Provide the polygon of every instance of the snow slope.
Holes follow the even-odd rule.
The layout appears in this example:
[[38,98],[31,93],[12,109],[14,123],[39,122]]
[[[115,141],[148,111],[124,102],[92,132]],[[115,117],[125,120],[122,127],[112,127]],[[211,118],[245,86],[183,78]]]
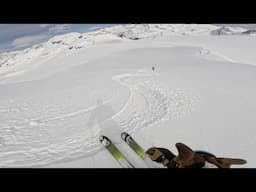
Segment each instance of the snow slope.
[[[147,167],[121,140],[119,133],[124,130],[132,134],[145,149],[153,146],[169,148],[176,154],[175,143],[182,142],[195,149],[208,150],[218,156],[241,158],[247,159],[248,163],[240,167],[255,167],[256,157],[253,153],[256,138],[254,129],[255,121],[254,115],[256,111],[256,91],[255,87],[256,77],[255,57],[252,52],[256,47],[256,40],[254,35],[233,35],[215,36],[210,33],[220,27],[209,25],[139,25],[117,26],[85,34],[73,33],[55,37],[44,43],[22,51],[2,54],[0,62],[2,66],[0,72],[0,167],[120,167],[98,141],[99,134],[106,134],[118,145],[137,167]],[[156,70],[152,71],[151,66],[155,66]]]
[[75,32],[56,36],[44,43],[32,46],[33,47],[18,51],[0,53],[0,66],[1,70],[0,72],[1,76],[12,76],[23,72],[28,69],[30,69],[36,65],[38,58],[40,58],[40,64],[58,55],[71,54],[81,49],[90,48],[103,43],[116,43],[125,41],[144,39],[152,39],[164,36],[188,36],[202,36],[229,34],[227,35],[234,34],[253,34],[252,30],[248,30],[236,27],[220,27],[212,25],[206,25],[192,24],[188,25],[182,24],[146,24],[142,25],[119,25],[107,28],[92,32],[84,33],[79,33]]

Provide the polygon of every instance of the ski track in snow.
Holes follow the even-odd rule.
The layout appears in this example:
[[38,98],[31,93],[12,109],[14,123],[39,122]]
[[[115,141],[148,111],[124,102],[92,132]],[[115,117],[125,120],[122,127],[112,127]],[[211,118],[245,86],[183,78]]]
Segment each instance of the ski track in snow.
[[[52,112],[59,114],[54,117],[43,118],[39,116],[35,118],[29,119],[22,116],[29,106],[23,105],[17,102],[20,107],[6,108],[0,108],[0,117],[4,116],[8,121],[1,124],[0,135],[0,167],[38,167],[57,162],[64,162],[88,156],[102,149],[103,148],[98,140],[100,128],[93,130],[85,127],[84,120],[84,115],[94,109],[96,106],[59,115],[62,109],[54,109],[49,107],[47,113]],[[116,114],[111,118],[119,124],[122,130],[130,133],[158,122],[164,120],[180,118],[194,110],[198,100],[196,97],[181,89],[170,89],[164,86],[161,82],[157,80],[157,75],[145,72],[137,72],[139,73],[115,75],[112,79],[118,82],[130,90],[130,96],[124,107]],[[9,142],[4,143],[2,139]]]

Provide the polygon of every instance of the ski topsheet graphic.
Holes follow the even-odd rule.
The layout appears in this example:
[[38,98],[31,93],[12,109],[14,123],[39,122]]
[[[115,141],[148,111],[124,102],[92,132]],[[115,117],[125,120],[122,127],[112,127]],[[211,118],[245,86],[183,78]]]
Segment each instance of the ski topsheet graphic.
[[100,139],[100,141],[110,153],[119,164],[124,168],[135,168],[127,159],[123,154],[111,141],[108,137],[104,136],[100,136],[99,141]]
[[147,156],[147,155],[142,147],[127,133],[126,132],[122,132],[121,135],[122,139],[127,143],[136,154],[144,160]]
[[126,142],[135,153],[146,163],[149,168],[156,168],[156,167],[148,156],[145,152],[143,148],[133,139],[133,137],[127,133],[126,132],[122,132],[121,135],[122,139]]

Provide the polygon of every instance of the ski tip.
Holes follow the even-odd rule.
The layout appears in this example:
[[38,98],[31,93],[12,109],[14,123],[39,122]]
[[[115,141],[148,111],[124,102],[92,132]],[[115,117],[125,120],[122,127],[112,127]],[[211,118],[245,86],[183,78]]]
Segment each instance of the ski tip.
[[112,142],[108,139],[109,138],[103,135],[102,134],[99,138],[99,140],[102,144],[104,141],[108,141],[110,143]]
[[104,136],[101,135],[99,138],[99,142],[100,140],[101,144],[104,139]]
[[126,137],[131,135],[127,134],[129,133],[123,132],[121,134],[122,139],[125,140],[126,140]]

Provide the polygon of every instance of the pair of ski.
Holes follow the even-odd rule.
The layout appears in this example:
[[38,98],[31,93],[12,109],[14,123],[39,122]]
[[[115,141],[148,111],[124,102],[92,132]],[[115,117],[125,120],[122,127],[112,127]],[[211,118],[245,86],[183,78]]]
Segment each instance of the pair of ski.
[[[109,138],[105,136],[100,136],[99,141],[100,139],[100,141],[110,153],[119,164],[124,168],[135,168],[135,167],[115,145],[116,144],[113,144]],[[121,135],[122,140],[129,145],[132,150],[143,160],[144,160],[146,164],[150,167],[153,167],[146,161],[148,160],[148,156],[147,155],[143,149],[128,133],[124,132],[122,132]]]

